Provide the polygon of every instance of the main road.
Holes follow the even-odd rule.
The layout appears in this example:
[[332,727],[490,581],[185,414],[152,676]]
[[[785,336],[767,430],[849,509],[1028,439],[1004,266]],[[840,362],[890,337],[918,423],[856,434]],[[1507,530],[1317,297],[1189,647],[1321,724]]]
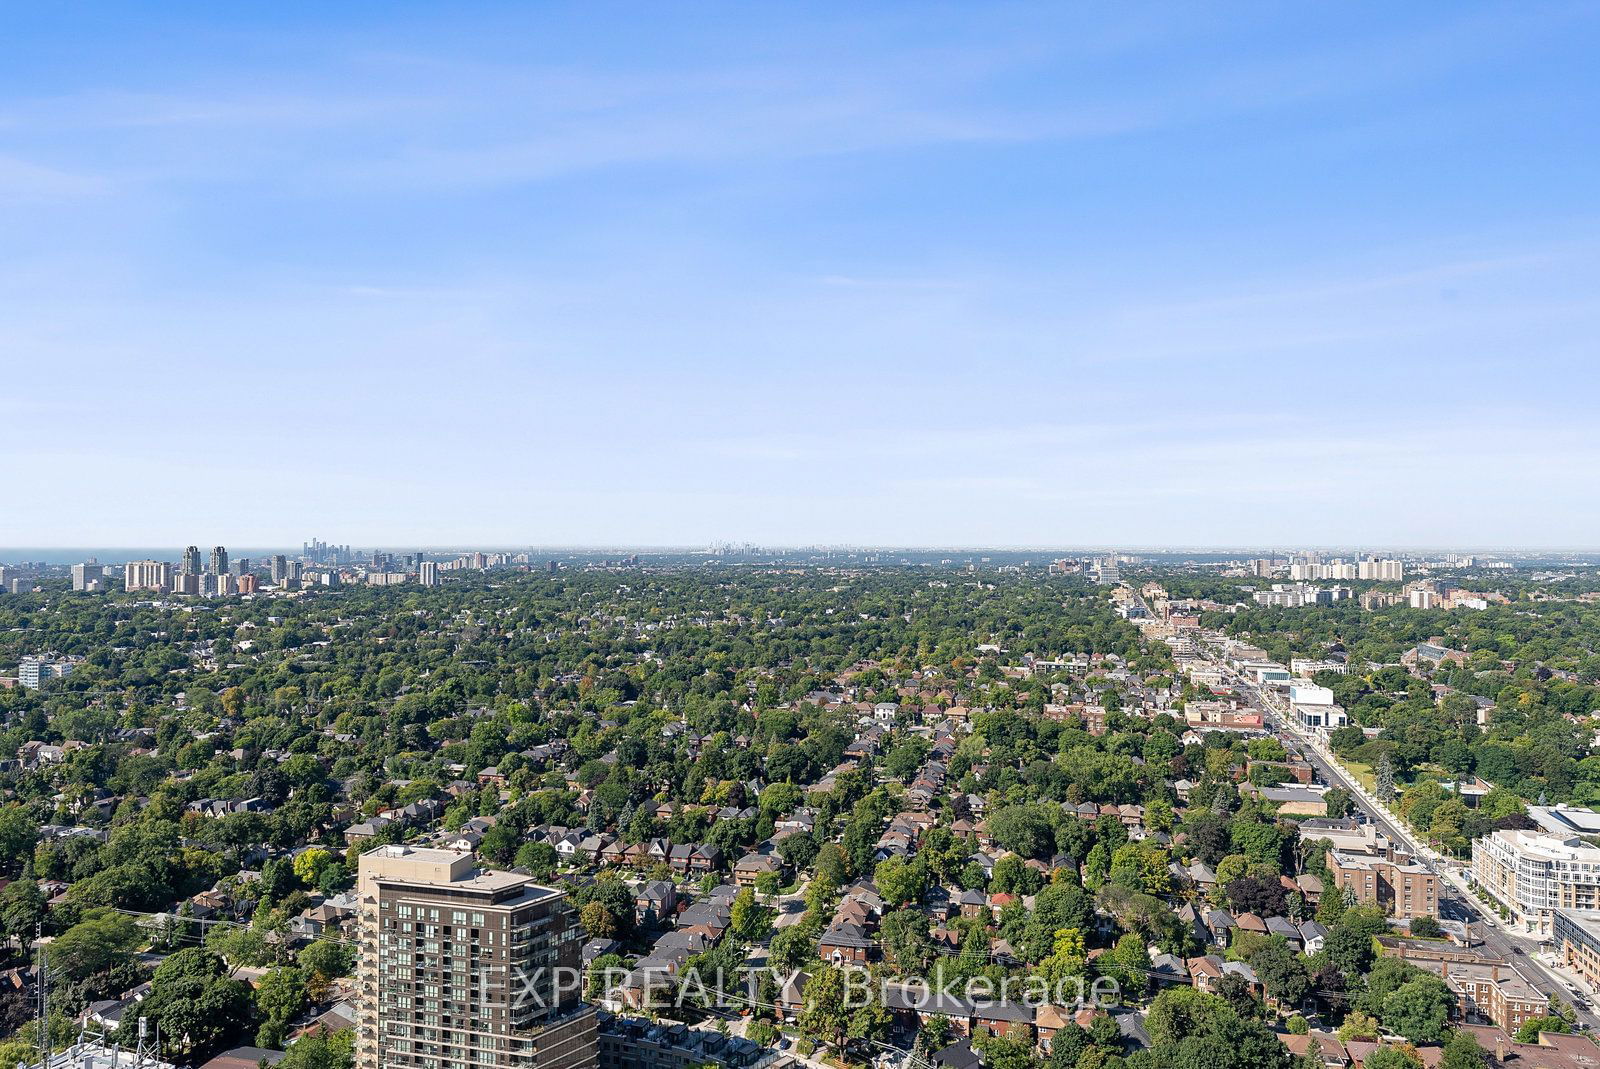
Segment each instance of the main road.
[[[1323,783],[1345,787],[1357,807],[1392,841],[1403,844],[1425,867],[1439,877],[1441,915],[1467,924],[1489,951],[1514,964],[1524,976],[1537,981],[1536,985],[1543,994],[1557,993],[1568,1005],[1574,1005],[1573,984],[1559,978],[1535,958],[1541,947],[1540,941],[1508,931],[1475,904],[1462,877],[1453,870],[1450,860],[1414,838],[1409,829],[1385,811],[1371,794],[1315,741],[1301,732],[1278,701],[1223,662],[1212,662],[1229,677],[1246,704],[1262,713],[1265,722],[1276,730],[1299,741],[1299,750]],[[1600,1016],[1591,1008],[1573,1007],[1580,1025],[1600,1031]]]

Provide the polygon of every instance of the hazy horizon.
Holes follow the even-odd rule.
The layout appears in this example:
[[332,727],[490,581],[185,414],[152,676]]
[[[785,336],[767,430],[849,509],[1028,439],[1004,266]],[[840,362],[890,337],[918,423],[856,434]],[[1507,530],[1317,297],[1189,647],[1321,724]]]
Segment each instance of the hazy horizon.
[[1569,545],[1600,539],[1600,441],[1592,431],[1599,335],[1600,9],[1591,5],[1351,4],[1275,8],[836,5],[789,8],[395,4],[309,10],[195,6],[17,9],[0,55],[0,389],[8,419],[0,459],[12,479],[0,542],[29,545],[252,543],[296,545],[311,525],[352,543],[698,545],[722,538],[786,544],[952,545],[1151,544],[1153,534],[1195,545]]
[[[1290,544],[1264,545],[1194,545],[1163,543],[1117,545],[1089,543],[1022,545],[897,545],[776,543],[755,546],[756,553],[923,554],[977,554],[1102,555],[1110,552],[1133,555],[1166,556],[1194,555],[1255,557],[1310,552],[1350,557],[1367,553],[1411,555],[1434,553],[1499,556],[1600,555],[1600,546],[1410,546],[1397,544],[1345,545]],[[429,545],[381,540],[368,543],[349,543],[353,552],[421,553],[436,555],[474,551],[584,556],[604,554],[704,555],[708,545],[650,545],[637,543],[555,544],[467,542]],[[0,546],[0,563],[25,560],[57,565],[82,562],[89,556],[108,566],[141,559],[180,560],[185,546],[163,546]],[[302,547],[298,544],[278,546],[226,546],[232,558],[259,560],[271,554],[299,555]],[[195,544],[207,555],[214,544],[185,543]],[[738,547],[744,543],[716,541],[715,545]]]

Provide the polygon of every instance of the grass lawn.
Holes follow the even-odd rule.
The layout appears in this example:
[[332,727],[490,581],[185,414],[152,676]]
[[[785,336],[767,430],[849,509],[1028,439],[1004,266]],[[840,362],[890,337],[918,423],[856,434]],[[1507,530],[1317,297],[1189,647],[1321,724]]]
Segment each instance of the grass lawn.
[[1341,762],[1346,772],[1355,778],[1358,783],[1369,792],[1375,791],[1375,777],[1371,766],[1358,761],[1346,759]]

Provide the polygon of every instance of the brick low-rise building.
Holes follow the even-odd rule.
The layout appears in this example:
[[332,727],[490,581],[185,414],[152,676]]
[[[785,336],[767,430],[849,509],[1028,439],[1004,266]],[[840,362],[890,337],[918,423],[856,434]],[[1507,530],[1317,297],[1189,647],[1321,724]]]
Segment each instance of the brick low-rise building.
[[1359,903],[1377,905],[1393,918],[1406,920],[1422,916],[1439,917],[1437,877],[1424,867],[1402,858],[1391,858],[1333,850],[1327,854],[1328,867],[1337,888],[1350,891]]
[[1549,998],[1510,963],[1475,950],[1448,943],[1391,937],[1379,939],[1380,951],[1386,956],[1398,957],[1442,977],[1457,998],[1452,1019],[1463,1024],[1486,1019],[1508,1034],[1514,1033],[1525,1021],[1547,1015]]

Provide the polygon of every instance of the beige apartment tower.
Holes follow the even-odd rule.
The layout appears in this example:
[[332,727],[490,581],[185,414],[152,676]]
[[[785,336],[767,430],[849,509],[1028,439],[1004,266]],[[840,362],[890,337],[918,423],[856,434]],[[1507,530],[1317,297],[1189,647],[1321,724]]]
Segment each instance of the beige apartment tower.
[[393,845],[376,848],[360,857],[358,889],[361,914],[361,949],[358,967],[357,1069],[594,1069],[597,1059],[596,1012],[581,1001],[581,927],[564,891],[538,885],[527,876],[480,870],[470,852]]

